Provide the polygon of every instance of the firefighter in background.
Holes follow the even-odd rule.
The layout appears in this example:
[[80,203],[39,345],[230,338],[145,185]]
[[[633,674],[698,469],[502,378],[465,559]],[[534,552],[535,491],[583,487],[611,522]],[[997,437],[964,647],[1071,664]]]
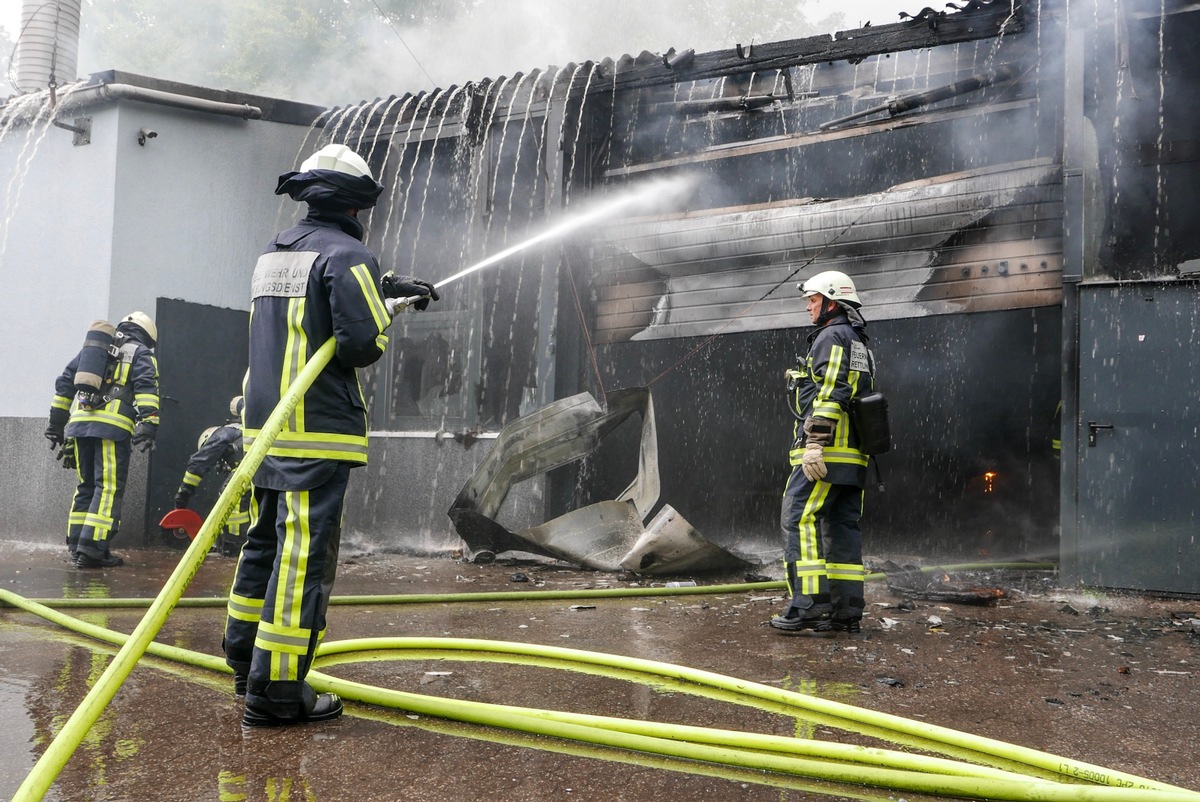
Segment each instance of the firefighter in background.
[[317,694],[305,680],[326,625],[326,611],[336,571],[344,496],[351,469],[367,463],[368,442],[366,408],[356,371],[380,359],[387,342],[385,331],[408,298],[420,310],[439,297],[431,284],[412,278],[380,273],[376,256],[362,243],[364,231],[357,212],[373,207],[382,189],[364,160],[347,146],[334,144],[323,148],[303,162],[299,171],[282,174],[275,192],[308,204],[308,214],[291,228],[278,234],[257,262],[253,273],[248,370],[244,383],[244,446],[248,451],[288,387],[312,355],[332,336],[336,339],[335,356],[320,373],[272,445],[253,479],[255,517],[247,533],[228,602],[224,652],[235,677],[235,694],[245,692],[243,727],[283,725],[335,719],[342,714],[342,703],[335,694]]
[[[183,478],[174,498],[174,509],[188,509],[191,498],[207,474],[215,469],[217,475],[223,476],[222,491],[232,473],[240,464],[244,455],[242,440],[242,416],[244,401],[242,395],[231,399],[229,407],[230,418],[221,426],[208,427],[201,435],[197,444],[197,450],[188,461]],[[251,518],[250,507],[252,495],[249,491],[242,496],[236,510],[229,515],[215,545],[216,550],[223,555],[230,556],[238,553],[244,540],[245,530]]]
[[[813,633],[860,632],[864,606],[864,573],[860,525],[868,458],[859,448],[859,440],[848,413],[851,400],[872,391],[874,370],[856,288],[850,277],[839,271],[824,271],[798,286],[808,300],[808,312],[816,330],[808,336],[809,352],[795,370],[788,371],[789,404],[797,419],[790,456],[792,470],[785,489],[781,519],[785,540],[786,580],[790,598],[787,610],[769,620],[770,626],[784,631]],[[824,524],[826,538],[822,538],[820,523]]]
[[[152,318],[137,310],[120,321],[114,330],[102,321],[95,323],[83,348],[57,379],[45,437],[76,469],[79,478],[68,521],[67,544],[73,564],[80,569],[117,567],[123,564],[122,557],[112,554],[110,546],[120,526],[122,502],[133,445],[144,452],[153,447],[159,421],[158,367],[154,351],[158,334]],[[99,325],[108,326],[106,357],[101,357],[101,367],[81,372],[81,363],[90,366],[96,345],[92,337]],[[91,392],[82,383],[85,373],[97,379]]]

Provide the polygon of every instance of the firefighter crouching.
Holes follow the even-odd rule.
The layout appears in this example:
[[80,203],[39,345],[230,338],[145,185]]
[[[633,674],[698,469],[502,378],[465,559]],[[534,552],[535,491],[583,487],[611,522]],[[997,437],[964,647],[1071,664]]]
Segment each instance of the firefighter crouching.
[[234,671],[234,694],[245,693],[243,727],[283,725],[330,720],[342,715],[342,703],[335,694],[317,694],[305,680],[326,625],[326,611],[336,572],[344,496],[352,468],[366,464],[368,447],[366,406],[355,369],[373,364],[383,354],[393,313],[409,303],[421,310],[439,296],[431,284],[407,277],[381,276],[376,256],[363,244],[364,229],[357,212],[373,207],[382,189],[364,160],[349,147],[328,145],[280,178],[276,192],[308,204],[307,216],[274,238],[256,264],[252,284],[249,366],[245,381],[244,444],[248,451],[285,391],[309,359],[332,336],[336,341],[335,356],[319,374],[277,437],[253,479],[255,515],[247,533],[228,601],[224,648],[227,663]]
[[[860,522],[868,461],[849,416],[850,401],[872,391],[874,368],[856,289],[850,277],[839,271],[824,271],[798,286],[808,300],[808,312],[816,330],[808,336],[809,353],[788,376],[789,404],[796,419],[790,458],[792,470],[785,489],[780,520],[785,539],[786,582],[790,598],[787,610],[769,620],[770,626],[784,631],[807,633],[860,632],[865,603]],[[820,525],[823,521],[828,540],[823,542]]]
[[[244,403],[243,396],[236,396],[231,401],[229,407],[230,418],[221,426],[208,427],[201,435],[197,444],[197,450],[188,461],[183,478],[177,490],[174,500],[174,509],[187,509],[191,498],[208,473],[215,470],[216,474],[223,477],[222,490],[233,472],[240,464],[244,455],[242,440],[243,430],[241,419]],[[247,491],[239,501],[238,507],[229,515],[215,543],[215,550],[224,555],[231,556],[238,553],[244,540],[246,528],[251,518],[250,508],[252,493]]]
[[72,563],[82,569],[122,566],[123,558],[111,553],[111,544],[119,529],[122,503],[133,445],[143,452],[153,447],[159,419],[158,368],[154,350],[158,334],[153,320],[143,312],[132,312],[114,328],[100,320],[92,327],[79,354],[68,364],[55,383],[55,392],[45,436],[64,462],[75,467],[79,479],[68,520],[67,543]]

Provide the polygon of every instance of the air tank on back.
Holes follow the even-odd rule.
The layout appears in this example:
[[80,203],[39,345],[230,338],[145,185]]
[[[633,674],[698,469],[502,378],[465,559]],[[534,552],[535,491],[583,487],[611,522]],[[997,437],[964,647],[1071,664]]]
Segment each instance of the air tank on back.
[[116,334],[114,326],[106,320],[97,320],[91,324],[86,334],[83,346],[79,354],[75,379],[75,386],[81,405],[98,406],[102,401],[100,393],[103,386]]

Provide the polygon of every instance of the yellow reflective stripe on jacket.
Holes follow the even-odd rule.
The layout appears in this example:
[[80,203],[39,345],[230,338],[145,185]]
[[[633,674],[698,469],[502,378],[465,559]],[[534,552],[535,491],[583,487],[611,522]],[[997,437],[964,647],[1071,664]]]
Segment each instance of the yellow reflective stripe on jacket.
[[183,484],[193,487],[198,486],[202,480],[202,477],[193,473],[185,471],[185,474],[182,480]]
[[136,407],[143,408],[151,408],[156,410],[160,408],[159,395],[151,393],[135,393],[133,402]]
[[51,408],[58,409],[69,410],[72,402],[72,398],[57,395],[52,399]]
[[134,427],[131,419],[112,410],[119,408],[119,401],[113,401],[103,409],[93,410],[87,410],[78,408],[71,414],[70,423],[95,422],[109,424],[130,433],[133,432]]
[[[366,463],[369,441],[367,436],[301,432],[282,432],[273,443],[268,452],[269,456],[328,459]],[[262,430],[245,429],[243,436],[244,449],[249,450]]]
[[380,332],[386,329],[391,324],[391,319],[378,289],[373,280],[369,270],[365,264],[360,264],[350,268],[350,272],[359,285],[374,320]]
[[825,463],[852,464],[866,467],[870,458],[857,449],[846,447],[840,447],[826,446],[823,451]]
[[[308,336],[303,326],[303,322],[306,304],[304,298],[291,298],[288,303],[287,317],[288,321],[288,330],[280,377],[279,398],[283,397],[307,361]],[[304,401],[303,396],[296,406],[292,415],[289,419],[286,428],[298,432],[304,430]]]
[[841,372],[844,350],[840,345],[832,345],[830,353],[829,362],[813,402],[813,415],[840,421],[843,411],[837,402],[831,400],[837,385],[837,380]]

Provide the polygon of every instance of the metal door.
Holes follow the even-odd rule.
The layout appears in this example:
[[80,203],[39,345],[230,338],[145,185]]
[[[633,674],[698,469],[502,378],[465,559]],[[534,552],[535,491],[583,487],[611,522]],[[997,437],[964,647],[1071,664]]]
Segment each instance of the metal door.
[[1167,592],[1200,593],[1200,546],[1197,542],[1200,503],[1197,434],[1200,419],[1200,345],[1196,342],[1200,313],[1200,289],[1191,284],[1126,284],[1080,288],[1080,389],[1077,448],[1078,467],[1079,579],[1085,585]]

